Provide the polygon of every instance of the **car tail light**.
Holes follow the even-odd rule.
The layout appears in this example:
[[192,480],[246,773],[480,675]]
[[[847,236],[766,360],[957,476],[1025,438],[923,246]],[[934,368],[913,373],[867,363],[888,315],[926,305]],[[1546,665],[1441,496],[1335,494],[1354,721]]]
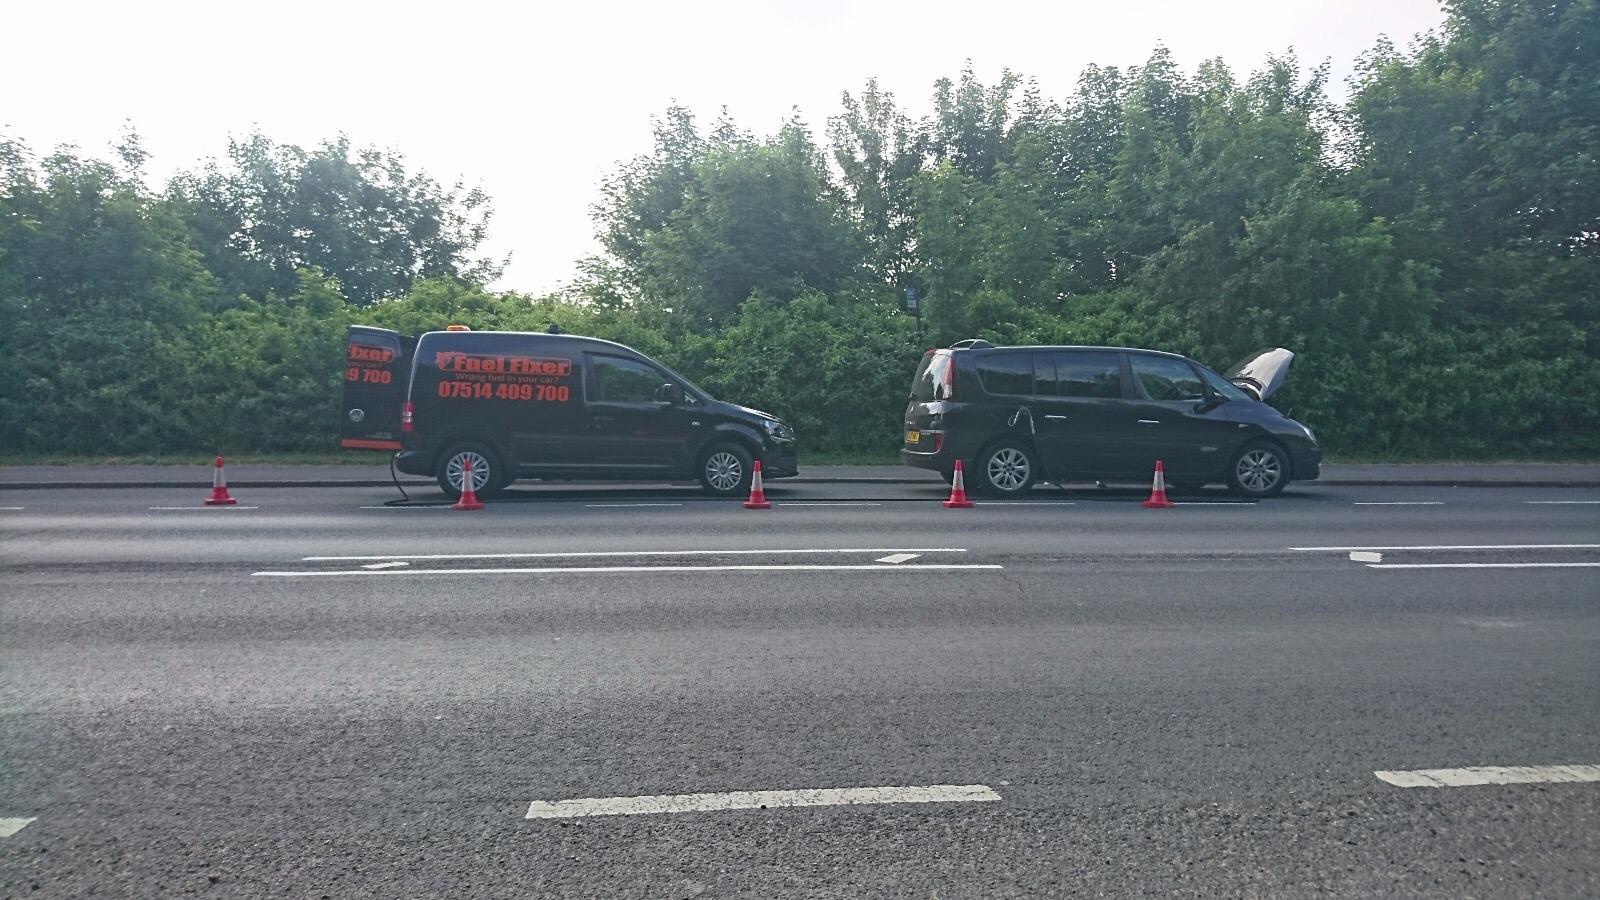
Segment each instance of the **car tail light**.
[[406,433],[413,432],[413,412],[414,408],[412,402],[408,401],[403,403],[401,414],[401,431]]

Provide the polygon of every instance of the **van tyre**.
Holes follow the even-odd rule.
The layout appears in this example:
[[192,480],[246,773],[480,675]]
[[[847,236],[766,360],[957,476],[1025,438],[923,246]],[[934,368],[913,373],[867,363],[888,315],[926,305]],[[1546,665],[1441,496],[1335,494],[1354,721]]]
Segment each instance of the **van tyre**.
[[442,491],[453,500],[460,497],[463,467],[470,458],[472,465],[474,490],[480,499],[492,496],[500,491],[510,481],[498,454],[483,444],[474,442],[466,442],[451,446],[439,459],[436,479]]
[[1261,498],[1275,496],[1283,491],[1289,482],[1291,473],[1288,456],[1280,446],[1268,441],[1253,441],[1240,448],[1231,459],[1228,469],[1227,483],[1232,493],[1253,498]]
[[725,443],[713,445],[702,456],[697,468],[699,481],[707,492],[720,497],[742,497],[749,493],[753,470],[753,456],[744,448],[738,444]]
[[1002,497],[1024,495],[1031,489],[1038,474],[1039,467],[1036,453],[1030,445],[1014,441],[1002,441],[991,445],[978,457],[975,471],[968,474],[969,485],[988,495]]

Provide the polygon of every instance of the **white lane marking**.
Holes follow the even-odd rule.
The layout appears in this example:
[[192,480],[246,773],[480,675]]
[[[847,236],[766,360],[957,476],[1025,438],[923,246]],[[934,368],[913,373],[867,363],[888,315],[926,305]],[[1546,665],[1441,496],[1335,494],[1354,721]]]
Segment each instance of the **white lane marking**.
[[882,504],[873,502],[829,501],[781,501],[776,505],[784,506],[829,507],[876,507]]
[[25,818],[0,818],[0,839],[7,838],[15,834],[32,822],[36,821],[36,817],[29,817]]
[[367,510],[413,509],[450,509],[450,504],[435,504],[433,505],[398,505],[364,506],[358,507],[358,509]]
[[377,570],[401,567],[409,566],[410,564],[404,561],[388,561],[384,562],[362,565],[361,568],[367,570]]
[[1446,505],[1441,501],[1355,501],[1352,505],[1363,506],[1425,506]]
[[1600,504],[1600,500],[1527,500],[1523,503],[1539,505],[1593,505]]
[[1257,505],[1257,501],[1175,501],[1174,506],[1238,506],[1245,507]]
[[863,548],[805,549],[657,550],[542,552],[518,553],[464,554],[436,554],[428,555],[406,554],[349,556],[318,556],[304,557],[301,561],[373,561],[398,559],[415,560],[500,559],[583,557],[682,556],[821,554],[876,554],[902,552],[925,553],[967,553],[965,548]]
[[154,511],[184,511],[197,510],[201,511],[210,510],[234,510],[238,511],[247,510],[257,510],[261,508],[256,506],[219,505],[218,506],[184,507],[150,507],[149,510]]
[[1382,553],[1366,551],[1351,551],[1348,558],[1352,561],[1360,562],[1377,563],[1382,561],[1383,557]]
[[26,507],[16,506],[14,507],[0,507],[0,511],[22,511]]
[[1479,569],[1502,568],[1565,568],[1600,567],[1600,562],[1522,562],[1520,563],[1455,563],[1421,564],[1417,563],[1405,564],[1369,564],[1367,568],[1380,569]]
[[976,506],[1051,506],[1076,505],[1075,501],[978,501]]
[[681,507],[683,503],[600,503],[598,504],[584,504],[588,508],[633,508],[656,507]]
[[1343,552],[1364,550],[1369,551],[1435,551],[1480,550],[1547,549],[1600,549],[1600,544],[1498,544],[1496,545],[1433,545],[1377,546],[1362,545],[1352,546],[1331,546],[1289,547],[1293,551],[1324,551]]
[[1444,769],[1399,771],[1376,771],[1375,776],[1386,783],[1404,788],[1423,787],[1447,787],[1542,783],[1600,782],[1600,765],[1564,765],[1558,766],[1506,767],[1479,767]]
[[875,562],[893,564],[899,564],[918,557],[920,554],[910,553],[896,553],[877,559]]
[[533,801],[524,818],[537,819],[700,812],[821,806],[956,802],[996,802],[1002,797],[986,785],[976,784],[797,790],[739,791],[715,793],[576,799],[557,801]]
[[1000,570],[1000,564],[968,564],[856,565],[775,564],[769,565],[645,566],[512,568],[415,569],[300,571],[255,571],[252,576],[275,577],[303,577],[369,575],[482,575],[505,574],[609,574],[656,573],[760,572],[877,571],[889,572],[919,570]]

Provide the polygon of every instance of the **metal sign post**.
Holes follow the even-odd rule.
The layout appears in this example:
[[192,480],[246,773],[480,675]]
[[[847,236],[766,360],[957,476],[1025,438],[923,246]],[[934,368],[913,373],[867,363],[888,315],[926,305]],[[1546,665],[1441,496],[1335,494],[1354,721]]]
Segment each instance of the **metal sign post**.
[[906,287],[905,292],[905,310],[916,315],[916,323],[919,346],[923,341],[923,332],[918,294],[916,287]]

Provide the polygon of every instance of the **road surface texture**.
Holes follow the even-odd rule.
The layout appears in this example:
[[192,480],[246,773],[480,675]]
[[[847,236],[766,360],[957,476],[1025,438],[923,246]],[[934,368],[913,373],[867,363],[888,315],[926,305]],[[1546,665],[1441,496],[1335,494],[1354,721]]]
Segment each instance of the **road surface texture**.
[[1024,502],[945,510],[940,483],[772,483],[765,512],[677,488],[517,489],[479,513],[449,511],[435,490],[393,507],[394,490],[369,487],[237,489],[237,508],[202,508],[198,489],[6,489],[0,501],[0,896],[661,897],[1303,896],[1574,897],[1600,895],[1600,490],[1592,488],[1295,485],[1283,498],[1248,504],[1208,491],[1171,510],[1144,510],[1137,490],[1040,489]]

